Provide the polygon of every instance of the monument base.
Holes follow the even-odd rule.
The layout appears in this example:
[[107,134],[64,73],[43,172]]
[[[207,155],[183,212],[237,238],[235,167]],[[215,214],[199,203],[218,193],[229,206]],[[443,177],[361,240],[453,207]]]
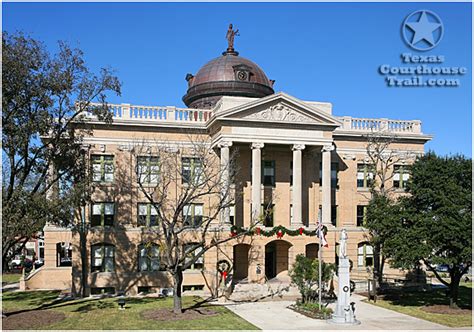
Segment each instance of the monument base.
[[354,318],[356,317],[352,317],[347,320],[347,318],[343,316],[339,316],[333,315],[331,319],[327,320],[327,322],[331,324],[344,325],[359,325],[362,323],[356,319]]

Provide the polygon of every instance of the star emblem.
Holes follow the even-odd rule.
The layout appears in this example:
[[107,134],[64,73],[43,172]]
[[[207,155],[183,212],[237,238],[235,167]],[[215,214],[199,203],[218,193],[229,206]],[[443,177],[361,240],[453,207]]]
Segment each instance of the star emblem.
[[[419,10],[409,15],[406,19],[403,25],[403,35],[408,45],[413,48],[420,51],[425,51],[433,48],[438,44],[442,37],[443,31],[443,25],[440,18],[435,13],[425,10]],[[411,17],[420,15],[417,21],[408,21]],[[407,30],[409,30],[408,34],[412,34],[411,41],[407,34]],[[430,22],[429,16],[432,20]]]

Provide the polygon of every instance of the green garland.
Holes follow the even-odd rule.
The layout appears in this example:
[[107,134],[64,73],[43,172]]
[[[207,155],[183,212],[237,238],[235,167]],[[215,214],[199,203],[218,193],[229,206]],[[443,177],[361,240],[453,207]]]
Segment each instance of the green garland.
[[[236,236],[242,233],[244,233],[251,236],[255,235],[268,237],[275,236],[275,234],[278,238],[282,238],[284,235],[293,236],[300,236],[304,235],[309,236],[318,236],[318,232],[316,228],[316,230],[306,230],[305,228],[301,227],[297,229],[289,229],[281,225],[273,227],[271,230],[266,230],[258,226],[252,229],[246,229],[242,227],[233,225],[231,228],[231,236]],[[323,234],[326,235],[327,233],[327,227],[323,225]]]

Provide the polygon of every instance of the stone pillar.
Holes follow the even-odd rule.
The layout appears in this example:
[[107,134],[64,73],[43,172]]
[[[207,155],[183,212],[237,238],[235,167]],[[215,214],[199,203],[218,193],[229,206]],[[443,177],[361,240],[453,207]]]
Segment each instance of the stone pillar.
[[326,225],[331,225],[331,151],[334,150],[334,146],[331,143],[322,147],[322,205],[322,223]]
[[264,146],[264,143],[252,143],[251,147],[252,151],[252,203],[251,218],[251,222],[254,222],[260,216],[261,196],[261,150]]
[[303,223],[302,222],[302,151],[306,146],[302,144],[292,145],[293,155],[293,179],[292,196],[293,216],[293,220],[291,226],[301,227]]
[[[232,142],[228,141],[224,141],[219,143],[220,153],[220,160],[222,183],[222,195],[226,195],[227,199],[224,201],[224,205],[229,203],[230,195],[229,189],[230,183],[230,146],[232,146]],[[225,207],[222,211],[222,224],[230,224],[230,207]]]

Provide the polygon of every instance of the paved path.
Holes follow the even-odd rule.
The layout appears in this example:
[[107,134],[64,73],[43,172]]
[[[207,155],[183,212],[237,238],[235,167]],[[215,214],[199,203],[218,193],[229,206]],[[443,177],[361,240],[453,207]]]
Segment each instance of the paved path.
[[[264,330],[373,330],[383,330],[387,329],[396,330],[446,330],[450,328],[444,326],[416,318],[390,310],[378,307],[361,301],[363,297],[354,294],[350,299],[356,303],[356,318],[361,321],[360,325],[352,326],[338,325],[330,324],[324,321],[312,319],[288,309],[287,306],[295,302],[289,301],[257,302],[233,304],[226,304],[226,307],[235,313],[256,326]],[[335,304],[328,305],[334,309]]]

